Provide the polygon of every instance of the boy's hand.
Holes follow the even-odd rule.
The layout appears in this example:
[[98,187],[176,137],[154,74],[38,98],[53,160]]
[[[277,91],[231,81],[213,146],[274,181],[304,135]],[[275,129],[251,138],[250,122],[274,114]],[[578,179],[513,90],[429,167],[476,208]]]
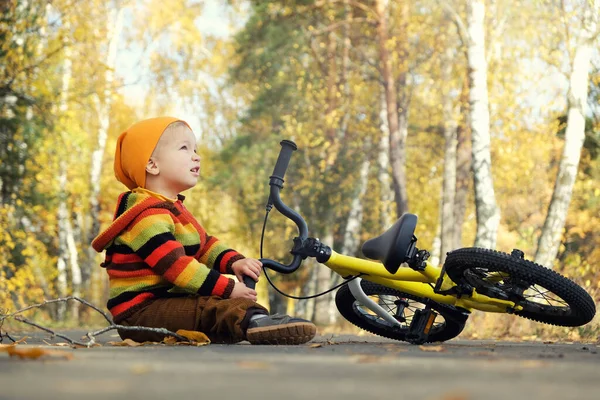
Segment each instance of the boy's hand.
[[256,281],[258,281],[262,265],[262,264],[259,260],[250,258],[247,258],[235,261],[232,265],[232,269],[237,278],[241,282],[243,282],[243,276],[246,275],[250,277]]
[[230,298],[246,298],[256,302],[257,300],[257,293],[256,291],[245,286],[246,285],[242,282],[235,282],[235,283],[234,287],[230,296]]

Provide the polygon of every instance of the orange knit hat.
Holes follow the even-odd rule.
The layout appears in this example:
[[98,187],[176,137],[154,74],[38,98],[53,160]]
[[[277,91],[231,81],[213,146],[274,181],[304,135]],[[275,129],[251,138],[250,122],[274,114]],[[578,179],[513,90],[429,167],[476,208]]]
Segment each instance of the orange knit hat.
[[143,120],[135,124],[130,127],[120,135],[117,141],[115,154],[114,169],[116,178],[130,189],[138,187],[144,188],[146,181],[146,166],[162,134],[169,125],[179,121],[184,123],[189,126],[186,122],[173,117],[160,117]]

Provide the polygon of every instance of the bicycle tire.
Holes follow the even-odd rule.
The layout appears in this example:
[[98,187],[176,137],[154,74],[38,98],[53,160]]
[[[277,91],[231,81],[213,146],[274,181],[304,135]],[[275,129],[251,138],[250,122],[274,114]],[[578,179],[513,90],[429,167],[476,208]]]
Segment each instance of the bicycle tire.
[[[514,310],[514,314],[532,320],[553,325],[574,327],[583,325],[591,321],[595,314],[595,305],[593,299],[585,290],[569,279],[554,271],[528,260],[522,258],[522,253],[508,254],[493,250],[480,248],[463,248],[448,253],[444,264],[447,275],[457,284],[467,284],[473,287],[480,293],[496,298],[508,299],[523,307],[523,310]],[[541,297],[529,295],[537,291]],[[547,291],[539,293],[538,286]],[[542,300],[549,304],[544,304],[534,300]],[[487,272],[495,275],[488,275],[486,280]],[[499,282],[498,276],[502,278]]]
[[[464,315],[464,320],[460,321],[455,317],[451,319],[450,314],[459,312],[455,307],[437,303],[430,300],[399,291],[368,281],[363,280],[360,285],[367,296],[394,296],[422,304],[429,303],[430,307],[438,313],[437,319],[441,315],[444,319],[443,323],[439,324],[434,323],[426,342],[441,342],[449,340],[457,336],[462,332],[468,315]],[[361,309],[360,305],[349,289],[347,284],[338,290],[335,298],[336,306],[343,317],[360,328],[377,335],[401,341],[407,341],[406,336],[408,332],[409,322],[400,327],[391,324],[380,317],[368,313]],[[410,342],[416,344],[421,343]]]

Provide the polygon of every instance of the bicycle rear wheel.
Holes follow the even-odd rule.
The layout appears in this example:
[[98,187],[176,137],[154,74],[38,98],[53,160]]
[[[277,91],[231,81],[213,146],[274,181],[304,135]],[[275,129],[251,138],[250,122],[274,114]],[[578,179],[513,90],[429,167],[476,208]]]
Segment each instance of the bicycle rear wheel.
[[513,301],[524,309],[513,312],[515,314],[535,321],[562,326],[581,326],[591,321],[595,314],[595,305],[590,295],[575,283],[561,275],[536,263],[523,259],[523,253],[517,250],[510,254],[479,248],[463,248],[448,253],[444,266],[447,274],[455,283],[470,285],[480,293],[490,297]]
[[366,295],[370,297],[399,321],[401,325],[393,325],[358,302],[346,284],[336,292],[336,305],[340,313],[350,322],[362,329],[381,336],[402,341],[407,341],[407,335],[415,310],[424,307],[428,302],[431,309],[435,310],[438,314],[428,336],[426,342],[442,342],[453,338],[460,334],[463,329],[468,316],[463,314],[454,307],[438,303],[371,282],[363,280],[361,286]]

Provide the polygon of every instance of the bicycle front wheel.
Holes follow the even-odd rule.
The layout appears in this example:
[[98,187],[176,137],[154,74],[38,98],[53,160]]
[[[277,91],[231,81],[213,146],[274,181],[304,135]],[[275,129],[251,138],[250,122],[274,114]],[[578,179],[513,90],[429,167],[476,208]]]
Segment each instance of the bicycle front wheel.
[[369,281],[361,280],[361,286],[366,295],[372,299],[399,321],[400,325],[393,325],[361,304],[353,295],[347,285],[342,286],[338,291],[335,299],[337,308],[344,318],[360,328],[380,336],[402,341],[407,341],[407,334],[416,309],[424,308],[427,303],[431,309],[435,310],[438,314],[427,338],[426,342],[440,342],[449,340],[459,335],[464,328],[467,316],[456,317],[457,314],[461,314],[455,307],[434,302],[430,300],[395,290]]
[[476,289],[478,293],[491,297],[515,302],[523,310],[515,310],[514,314],[536,321],[561,326],[581,326],[591,321],[595,314],[595,305],[590,295],[575,283],[552,270],[530,261],[524,259],[522,252],[516,250],[511,254],[480,248],[463,248],[448,253],[445,263],[445,272],[455,283],[469,285]]

